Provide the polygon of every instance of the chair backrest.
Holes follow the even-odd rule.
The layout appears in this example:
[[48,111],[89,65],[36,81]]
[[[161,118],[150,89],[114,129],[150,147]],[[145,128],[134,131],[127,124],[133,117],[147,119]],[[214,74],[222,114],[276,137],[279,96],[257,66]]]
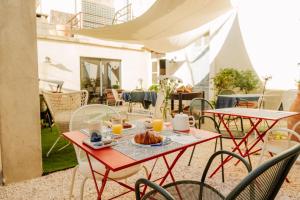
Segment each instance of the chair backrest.
[[267,90],[259,100],[259,108],[275,110],[277,110],[280,106],[283,93],[281,90]]
[[[198,120],[199,120],[199,129],[201,129],[217,133],[220,133],[221,135],[220,127],[218,123],[217,122],[214,117],[205,115],[201,115],[203,116],[200,116]],[[206,123],[201,123],[204,121]]]
[[120,100],[120,98],[117,90],[116,89],[112,89],[112,93],[115,100],[118,101]]
[[298,90],[294,89],[290,90],[288,90],[283,93],[282,96],[281,101],[282,109],[285,111],[289,111],[291,106],[295,99],[298,93]]
[[[298,133],[293,130],[286,128],[274,128],[272,129],[266,133],[265,138],[264,145],[267,145],[268,142],[273,139],[276,141],[274,142],[279,142],[283,140],[287,140],[290,142],[284,144],[286,145],[286,149],[291,148],[293,144],[291,142],[291,138],[293,137],[297,138],[300,142],[300,135]],[[277,134],[279,136],[276,138]]]
[[88,93],[85,89],[80,91],[63,93],[55,93],[47,91],[43,91],[43,96],[52,116],[54,120],[55,121],[57,114],[61,112],[70,112],[70,114],[80,107],[86,105],[88,100]]
[[238,199],[249,200],[255,199],[256,200],[264,200],[266,199],[271,200],[275,198],[292,166],[296,160],[299,155],[300,151],[300,145],[296,145],[286,151],[264,163],[257,168],[250,172],[247,177],[246,177],[230,192],[226,198],[228,200]]
[[201,116],[203,115],[203,111],[206,110],[210,109],[214,109],[214,108],[210,102],[202,98],[194,98],[190,103],[189,109],[190,115],[194,116],[197,119]]
[[[73,114],[71,118],[69,126],[69,130],[72,131],[84,129],[88,130],[89,126],[89,123],[97,121],[100,125],[101,122],[109,121],[112,118],[117,118],[121,119],[121,117],[119,113],[115,110],[112,108],[106,105],[100,104],[91,104],[82,107],[76,110]],[[85,153],[82,153],[82,152],[75,144],[74,147],[79,165],[81,161],[85,161],[87,159]]]
[[[293,125],[292,130],[293,130],[298,133],[298,137],[300,133],[299,129],[300,131],[300,121],[299,121]],[[295,140],[295,139],[300,142],[300,139],[296,137],[292,136],[292,139]]]

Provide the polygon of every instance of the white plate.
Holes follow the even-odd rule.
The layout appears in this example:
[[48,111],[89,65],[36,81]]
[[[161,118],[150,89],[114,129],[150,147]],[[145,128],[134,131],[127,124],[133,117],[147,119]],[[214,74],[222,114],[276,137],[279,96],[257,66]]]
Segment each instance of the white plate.
[[[123,130],[130,130],[136,128],[136,125],[129,123],[132,127],[130,128],[123,128]],[[105,128],[107,129],[103,132],[107,132],[112,131],[112,128]],[[113,134],[113,133],[112,132],[112,134]]]
[[162,142],[160,143],[155,144],[151,145],[140,144],[135,142],[134,138],[131,139],[131,143],[137,146],[144,147],[153,147],[160,146],[160,144],[164,142],[166,140],[166,136],[162,136],[163,138]]
[[129,124],[133,127],[129,128],[123,128],[123,130],[130,130],[136,128],[136,125],[129,123],[127,124]]

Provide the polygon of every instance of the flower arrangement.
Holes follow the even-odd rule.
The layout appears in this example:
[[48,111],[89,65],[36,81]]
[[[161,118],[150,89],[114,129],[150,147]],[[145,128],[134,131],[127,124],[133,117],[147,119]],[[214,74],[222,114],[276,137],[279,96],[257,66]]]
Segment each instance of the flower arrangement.
[[163,93],[164,97],[163,107],[162,109],[162,113],[164,121],[168,120],[167,119],[167,117],[168,107],[169,101],[171,94],[175,92],[175,90],[182,81],[181,79],[174,76],[170,76],[164,75],[163,76],[159,76],[158,79],[160,83],[160,89]]

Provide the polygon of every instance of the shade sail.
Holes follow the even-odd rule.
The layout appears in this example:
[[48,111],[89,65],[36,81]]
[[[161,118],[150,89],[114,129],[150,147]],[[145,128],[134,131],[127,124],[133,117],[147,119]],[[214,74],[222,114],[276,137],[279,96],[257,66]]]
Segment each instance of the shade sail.
[[118,41],[130,43],[142,44],[148,49],[158,52],[166,52],[178,50],[188,45],[198,37],[205,32],[204,28],[200,28],[209,22],[224,14],[232,9],[230,0],[157,0],[147,12],[141,16],[131,21],[125,23],[92,29],[83,29],[73,32],[77,34],[107,40]]

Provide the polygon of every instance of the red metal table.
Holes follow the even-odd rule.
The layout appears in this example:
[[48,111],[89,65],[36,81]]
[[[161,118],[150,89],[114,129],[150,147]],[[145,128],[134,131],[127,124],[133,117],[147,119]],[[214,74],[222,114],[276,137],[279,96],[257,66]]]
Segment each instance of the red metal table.
[[[88,136],[78,131],[68,132],[63,134],[68,140],[81,149],[86,153],[89,163],[97,193],[99,199],[101,199],[102,194],[104,190],[107,180],[111,180],[128,189],[129,190],[115,197],[111,198],[112,199],[133,191],[134,191],[134,187],[128,185],[122,182],[108,178],[108,175],[110,171],[114,172],[142,163],[152,160],[155,160],[151,170],[147,178],[149,181],[152,177],[152,173],[154,169],[157,162],[158,158],[163,158],[167,171],[165,175],[157,179],[151,181],[161,181],[158,183],[162,186],[168,176],[175,182],[175,179],[172,173],[172,170],[179,159],[187,149],[187,148],[192,147],[197,145],[208,141],[220,137],[220,134],[215,133],[199,129],[191,128],[189,134],[201,134],[201,139],[195,142],[190,143],[168,151],[140,160],[135,160],[131,158],[112,148],[107,148],[98,150],[94,150],[83,144],[82,141]],[[101,163],[107,168],[105,174],[101,174],[93,169],[93,166],[91,165],[90,156],[92,157]],[[166,156],[170,154],[177,152],[176,156],[172,163],[168,163]],[[97,173],[103,176],[101,187],[98,186],[95,176]],[[145,193],[146,187],[143,188],[143,194]]]
[[[270,129],[274,127],[277,122],[282,119],[287,118],[298,114],[300,113],[295,112],[291,112],[272,110],[258,109],[242,108],[237,107],[233,108],[226,108],[211,110],[206,110],[203,112],[213,114],[218,117],[221,123],[229,134],[235,146],[233,148],[232,152],[238,151],[239,154],[243,157],[249,156],[261,150],[260,148],[253,150],[256,145],[260,142],[264,142],[264,136]],[[244,136],[238,144],[232,132],[227,124],[223,118],[227,116],[241,117],[250,121],[251,128]],[[233,158],[231,156],[227,156],[224,160],[213,172],[210,177],[211,177],[225,164]],[[250,135],[256,131],[257,137],[251,142],[251,146],[248,147],[247,141]],[[266,129],[262,131],[258,130],[258,126],[264,122],[268,125]],[[241,148],[240,148],[243,143],[247,147],[244,153]]]

